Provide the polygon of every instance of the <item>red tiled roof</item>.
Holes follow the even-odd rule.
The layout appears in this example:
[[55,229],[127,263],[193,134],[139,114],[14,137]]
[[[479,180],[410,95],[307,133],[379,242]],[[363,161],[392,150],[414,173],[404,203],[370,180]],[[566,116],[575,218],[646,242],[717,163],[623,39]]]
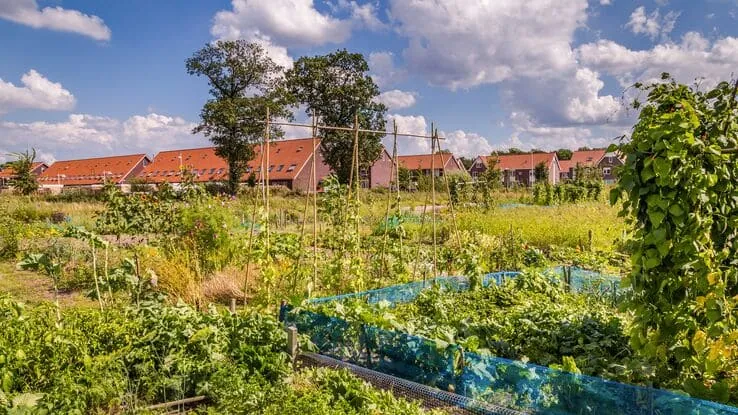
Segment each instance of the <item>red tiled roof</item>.
[[398,156],[398,161],[401,166],[410,170],[430,170],[432,165],[437,169],[443,168],[454,156],[450,153],[438,153],[434,155],[436,160],[432,160],[432,156],[430,154],[416,155]]
[[534,153],[530,154],[513,154],[495,155],[487,156],[487,164],[489,164],[496,159],[496,168],[502,170],[528,170],[533,169],[542,162],[548,167],[554,159],[555,153]]
[[561,169],[561,172],[568,172],[571,168],[575,167],[574,161],[570,160],[559,160],[559,164]]
[[39,182],[42,184],[62,184],[66,186],[73,186],[99,184],[103,184],[106,178],[116,183],[123,183],[131,173],[134,168],[149,158],[144,154],[129,155],[105,157],[85,159],[61,161],[57,161],[39,176]]
[[[15,177],[16,173],[13,167],[7,167],[0,170],[0,178],[10,178]],[[33,162],[31,168],[32,173],[36,174],[40,173],[36,170],[43,167],[49,167],[45,163],[41,162]]]
[[597,164],[605,155],[606,151],[603,149],[597,149],[599,150],[577,151],[574,152],[570,161],[573,165],[580,164],[587,166],[593,166]]
[[568,171],[572,168],[574,168],[578,165],[587,166],[595,166],[605,155],[606,151],[603,149],[595,149],[597,150],[573,151],[571,160],[560,160],[561,171]]
[[227,176],[228,167],[226,161],[215,154],[214,147],[164,151],[158,153],[150,164],[149,164],[137,175],[136,179],[142,180],[153,183],[172,182],[181,182],[181,168],[183,167],[197,172],[194,178],[195,181],[202,182],[225,180]]
[[[226,180],[228,176],[228,165],[226,160],[216,155],[214,147],[164,151],[157,154],[152,163],[147,166],[137,177],[151,183],[172,182],[181,182],[181,168],[185,168],[195,173],[195,182],[205,182]],[[293,180],[311,158],[313,141],[310,137],[304,139],[294,139],[271,142],[269,148],[269,164],[271,168],[269,175],[270,181]],[[261,168],[262,146],[258,145],[254,148],[255,154],[254,159],[247,164],[248,168],[245,174],[244,179],[254,172],[257,180],[261,180]],[[315,143],[317,148],[321,142],[316,138]]]

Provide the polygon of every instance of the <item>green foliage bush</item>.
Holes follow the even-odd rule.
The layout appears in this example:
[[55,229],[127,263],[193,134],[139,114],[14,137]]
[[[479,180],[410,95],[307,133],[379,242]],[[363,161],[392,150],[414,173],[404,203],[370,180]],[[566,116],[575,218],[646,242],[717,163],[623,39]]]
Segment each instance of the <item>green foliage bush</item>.
[[724,402],[738,402],[738,272],[736,266],[738,226],[738,192],[734,184],[738,169],[734,154],[729,154],[723,149],[738,147],[738,127],[736,123],[736,94],[738,86],[722,82],[709,92],[679,84],[664,74],[664,82],[648,86],[635,85],[648,95],[646,104],[635,103],[641,111],[630,140],[619,148],[626,156],[625,167],[621,170],[618,187],[611,192],[611,202],[623,199],[623,214],[634,233],[629,245],[633,267],[627,280],[634,290],[628,309],[634,314],[634,323],[630,333],[633,348],[659,362],[659,375],[665,385],[682,388],[693,395]]
[[22,224],[16,220],[2,213],[4,212],[0,208],[0,259],[7,259],[14,258],[18,251],[19,245],[19,235]]
[[167,305],[148,295],[136,305],[105,310],[73,309],[64,311],[60,322],[55,318],[53,308],[46,306],[29,308],[7,297],[0,297],[0,388],[0,413],[62,413],[69,414],[137,412],[148,405],[203,394],[210,398],[211,406],[202,410],[209,413],[280,414],[368,414],[375,410],[386,414],[409,415],[424,413],[417,406],[375,390],[346,372],[318,369],[293,375],[285,352],[286,336],[276,319],[255,314],[232,314],[211,309],[203,314],[184,304]]
[[439,344],[458,343],[467,350],[511,359],[526,360],[543,365],[559,367],[570,357],[582,373],[628,382],[643,383],[653,380],[653,369],[636,355],[630,347],[626,330],[630,320],[628,316],[620,313],[609,304],[590,297],[566,292],[561,282],[553,277],[531,272],[523,274],[501,285],[460,292],[449,292],[434,288],[426,290],[413,302],[388,309],[385,304],[370,305],[360,302],[338,303],[319,306],[318,311],[356,322],[374,324],[389,330],[399,330],[437,340]]

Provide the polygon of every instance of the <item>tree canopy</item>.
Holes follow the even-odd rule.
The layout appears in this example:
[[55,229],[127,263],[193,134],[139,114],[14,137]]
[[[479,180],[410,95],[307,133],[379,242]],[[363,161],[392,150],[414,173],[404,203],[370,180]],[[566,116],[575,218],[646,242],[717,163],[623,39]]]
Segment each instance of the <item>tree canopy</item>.
[[[207,77],[211,97],[204,105],[200,114],[201,122],[192,133],[203,133],[216,147],[216,153],[227,161],[229,167],[228,190],[233,194],[237,193],[240,180],[246,170],[247,163],[254,157],[254,145],[262,140],[265,129],[264,122],[268,108],[272,117],[292,118],[288,108],[289,102],[284,92],[282,75],[283,69],[274,62],[260,45],[242,40],[235,41],[220,41],[208,44],[186,61],[187,74]],[[273,138],[282,137],[282,130],[277,127],[272,127]]]
[[563,148],[557,150],[556,153],[559,160],[571,160],[571,159],[573,155],[573,151],[569,149]]
[[[309,116],[314,111],[321,122],[327,125],[349,127],[354,125],[356,115],[360,129],[384,130],[386,125],[385,115],[388,108],[375,100],[379,95],[379,88],[368,74],[369,67],[363,55],[359,53],[350,53],[344,49],[326,55],[300,58],[286,74],[286,83],[287,89],[296,101],[304,105]],[[319,134],[326,163],[334,170],[341,182],[347,182],[350,176],[353,157],[353,133],[348,131],[321,130]],[[360,133],[359,138],[359,166],[366,168],[372,165],[380,155],[382,147],[380,134]]]

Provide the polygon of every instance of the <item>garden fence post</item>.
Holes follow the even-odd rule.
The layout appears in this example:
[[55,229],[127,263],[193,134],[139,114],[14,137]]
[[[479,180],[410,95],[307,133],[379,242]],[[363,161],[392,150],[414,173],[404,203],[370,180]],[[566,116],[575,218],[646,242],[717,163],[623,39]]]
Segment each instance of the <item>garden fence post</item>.
[[230,305],[230,313],[232,314],[236,314],[236,300],[235,298],[231,298]]
[[285,328],[287,335],[287,352],[293,362],[294,362],[297,355],[298,349],[298,332],[296,326],[289,326]]
[[614,306],[617,302],[618,297],[617,295],[618,285],[617,287],[617,282],[613,280],[611,283],[612,284],[613,300],[613,304]]
[[592,250],[593,244],[593,231],[590,229],[588,232],[588,249],[591,253]]

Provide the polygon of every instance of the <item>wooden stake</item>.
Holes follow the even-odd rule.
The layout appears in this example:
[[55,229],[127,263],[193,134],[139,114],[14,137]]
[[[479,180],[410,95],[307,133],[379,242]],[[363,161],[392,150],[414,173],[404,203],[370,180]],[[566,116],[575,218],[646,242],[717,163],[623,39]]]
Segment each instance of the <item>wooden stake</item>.
[[[399,218],[401,214],[400,202],[401,204],[401,198],[399,178],[399,169],[398,156],[397,141],[398,131],[397,127],[396,120],[393,120],[393,167],[395,171],[395,179],[397,194],[396,202],[397,204],[396,210]],[[399,232],[399,243],[401,258],[405,258],[402,254],[403,241],[402,232]]]
[[270,111],[268,106],[267,109],[267,118],[265,136],[265,150],[266,170],[262,170],[265,175],[265,189],[266,193],[265,206],[267,220],[265,225],[267,254],[271,253],[270,252],[270,190],[269,176],[270,156],[269,152],[270,148]]
[[[433,277],[437,277],[437,237],[436,214],[436,203],[435,180],[435,139],[431,137],[431,163],[432,207],[432,219],[433,241]],[[432,122],[432,137],[435,137],[435,127]]]
[[312,138],[313,146],[312,169],[311,173],[313,186],[313,288],[309,294],[309,298],[312,294],[312,291],[315,290],[317,282],[317,225],[318,221],[317,208],[317,193],[318,187],[316,174],[316,153],[315,153],[317,145],[317,119],[315,110],[313,110],[312,121],[313,119]]
[[286,350],[288,354],[291,358],[293,362],[297,356],[298,348],[298,335],[297,328],[293,326],[290,326],[285,329],[287,333],[288,338],[287,339],[287,350]]

